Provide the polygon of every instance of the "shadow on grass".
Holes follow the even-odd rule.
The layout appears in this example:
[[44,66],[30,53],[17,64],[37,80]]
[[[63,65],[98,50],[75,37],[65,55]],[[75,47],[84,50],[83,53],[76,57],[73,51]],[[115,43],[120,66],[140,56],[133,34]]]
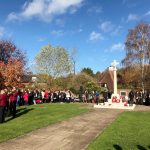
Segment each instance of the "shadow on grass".
[[[148,149],[140,145],[137,145],[137,148],[140,150],[146,150]],[[150,149],[150,146],[147,147]]]
[[117,150],[123,150],[119,145],[115,144],[112,146]]
[[[140,145],[137,145],[137,148],[140,150],[146,150],[150,149],[150,146],[148,146],[148,149]],[[123,150],[122,147],[118,146],[120,145],[114,144],[113,147],[117,150]]]
[[33,110],[33,108],[27,109],[29,108],[20,108],[22,109],[18,109],[17,112],[16,117],[14,118],[12,117],[6,120],[5,123],[12,120],[13,119],[17,118]]
[[26,109],[25,107],[21,108],[18,109],[18,107],[16,111],[18,113]]
[[23,111],[20,112],[16,114],[16,118],[21,116],[22,115],[23,115],[33,110],[33,108],[27,109],[29,108],[24,108]]

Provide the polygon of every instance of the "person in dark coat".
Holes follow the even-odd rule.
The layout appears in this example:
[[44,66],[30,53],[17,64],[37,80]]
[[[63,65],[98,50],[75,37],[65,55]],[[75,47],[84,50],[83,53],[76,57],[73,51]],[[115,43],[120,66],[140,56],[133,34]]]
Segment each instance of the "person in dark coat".
[[97,90],[95,93],[96,102],[97,106],[99,102],[99,98],[100,94]]
[[53,93],[53,102],[58,102],[58,95],[56,91]]
[[132,89],[129,93],[129,104],[132,106],[134,102],[134,93]]
[[13,116],[14,119],[16,116],[16,105],[17,97],[18,93],[14,87],[9,95],[9,103],[10,105],[9,106],[10,112]]
[[31,105],[33,104],[34,95],[33,91],[29,90],[28,97],[28,104]]
[[146,94],[145,101],[146,101],[145,103],[148,107],[150,104],[150,91],[147,91]]
[[5,111],[7,104],[7,95],[4,90],[1,90],[0,93],[0,123],[3,123],[5,120]]

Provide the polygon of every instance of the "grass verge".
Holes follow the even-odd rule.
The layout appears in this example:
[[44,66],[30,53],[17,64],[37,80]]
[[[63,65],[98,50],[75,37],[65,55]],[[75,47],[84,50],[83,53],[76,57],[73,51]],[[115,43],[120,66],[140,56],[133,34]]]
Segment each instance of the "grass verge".
[[89,145],[88,150],[146,150],[150,149],[150,112],[125,112],[123,113],[100,135]]
[[2,124],[0,124],[0,142],[6,141],[6,140],[14,138],[18,136],[24,135],[24,134],[43,127],[62,121],[72,117],[83,113],[88,111],[88,109],[80,104],[39,104],[41,105],[29,106],[26,110],[23,106],[17,110],[17,115],[15,119],[13,119],[10,117],[5,118],[6,122]]

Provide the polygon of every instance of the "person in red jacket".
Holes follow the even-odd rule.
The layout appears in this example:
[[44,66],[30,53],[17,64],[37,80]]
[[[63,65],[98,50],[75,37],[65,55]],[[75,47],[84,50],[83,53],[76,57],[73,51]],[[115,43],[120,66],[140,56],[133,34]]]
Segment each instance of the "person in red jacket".
[[27,91],[26,90],[23,96],[25,104],[25,107],[27,107],[28,103],[28,99],[29,95]]
[[14,87],[11,92],[9,94],[9,106],[10,112],[13,116],[14,119],[16,116],[16,107],[17,95],[18,93]]
[[1,90],[0,93],[0,123],[3,123],[5,120],[5,111],[7,104],[7,95],[4,90]]
[[44,99],[46,103],[47,103],[51,102],[49,100],[49,94],[47,90],[46,90],[44,94]]

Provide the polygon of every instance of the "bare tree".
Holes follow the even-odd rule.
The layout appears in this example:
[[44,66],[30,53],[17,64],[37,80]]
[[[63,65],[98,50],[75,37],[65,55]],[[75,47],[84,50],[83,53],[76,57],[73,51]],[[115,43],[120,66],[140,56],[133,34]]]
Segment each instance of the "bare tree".
[[73,49],[72,49],[70,57],[73,67],[73,73],[75,76],[76,72],[76,61],[77,49],[75,48]]
[[144,87],[145,71],[145,65],[150,65],[150,24],[143,22],[139,23],[134,29],[130,29],[127,36],[125,44],[126,55],[123,61],[122,62],[125,66],[129,67],[130,66],[139,66],[141,69],[141,83],[143,91],[144,91]]

